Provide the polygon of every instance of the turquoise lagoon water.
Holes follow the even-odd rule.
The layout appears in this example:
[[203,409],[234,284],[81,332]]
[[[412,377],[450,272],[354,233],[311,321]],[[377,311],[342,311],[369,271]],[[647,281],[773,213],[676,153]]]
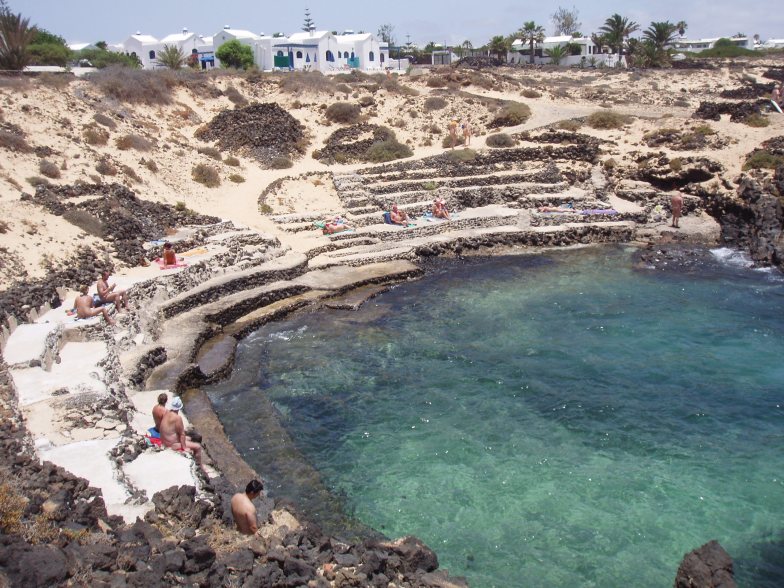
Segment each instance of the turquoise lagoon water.
[[228,434],[244,457],[267,477],[271,494],[286,495],[318,517],[323,505],[309,503],[309,488],[289,479],[280,461],[280,440],[266,437],[261,413],[271,400],[300,456],[314,465],[345,511],[390,537],[415,534],[437,551],[441,566],[478,587],[555,586],[671,586],[682,555],[711,539],[718,539],[734,558],[740,586],[784,586],[784,281],[779,273],[750,270],[732,256],[706,255],[706,262],[690,273],[636,268],[630,250],[613,247],[443,264],[421,280],[401,285],[365,304],[359,312],[327,311],[264,327],[241,344],[233,377],[208,391]]

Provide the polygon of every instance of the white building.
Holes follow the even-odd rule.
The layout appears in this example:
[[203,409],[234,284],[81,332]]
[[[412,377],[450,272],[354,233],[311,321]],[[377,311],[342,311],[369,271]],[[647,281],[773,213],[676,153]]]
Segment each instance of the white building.
[[157,54],[162,48],[161,44],[156,38],[149,35],[144,35],[137,31],[137,33],[131,36],[122,44],[124,52],[138,59],[143,69],[153,69],[157,64]]
[[[260,46],[259,43],[261,36],[246,30],[234,29],[227,24],[221,31],[212,36],[212,40],[214,51],[217,52],[221,45],[233,40],[238,40],[241,44],[248,45],[253,50],[254,62],[258,65],[263,62],[262,56],[258,54]],[[220,66],[220,61],[216,56],[214,59],[214,66]]]
[[161,51],[165,46],[176,47],[186,56],[189,64],[193,62],[202,69],[207,69],[215,66],[214,50],[212,37],[204,37],[190,31],[186,28],[183,28],[181,33],[168,35],[159,41]]
[[[566,55],[561,59],[559,64],[564,66],[583,65],[596,65],[603,64],[609,66],[615,65],[618,56],[610,53],[604,54],[599,46],[589,37],[554,36],[556,37],[545,37],[541,43],[534,43],[534,64],[547,64],[553,62],[547,53],[559,46],[566,48]],[[530,41],[518,39],[512,43],[507,59],[510,63],[530,63]]]
[[[382,45],[381,40],[372,33],[350,33],[336,36],[337,40],[343,51],[343,61],[348,64],[353,52],[354,64],[358,60],[358,65],[351,66],[366,71],[381,70],[387,67],[389,59],[389,52],[388,47]],[[346,52],[348,52],[350,57],[346,58]],[[338,60],[342,59],[338,56]]]
[[764,49],[773,49],[784,48],[784,39],[769,39],[759,46]]
[[[697,53],[713,48],[720,37],[715,38],[691,40],[681,38],[675,41],[673,45],[676,50]],[[753,39],[746,37],[735,37],[731,38],[725,37],[734,45],[746,49],[752,50],[754,47]]]

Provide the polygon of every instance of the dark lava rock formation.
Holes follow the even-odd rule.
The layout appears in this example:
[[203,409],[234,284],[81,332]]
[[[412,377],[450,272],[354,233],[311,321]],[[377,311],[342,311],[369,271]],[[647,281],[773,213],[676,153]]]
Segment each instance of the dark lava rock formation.
[[713,540],[694,550],[685,556],[678,570],[674,584],[674,588],[737,588],[734,580],[732,559],[717,541]]
[[762,84],[754,82],[748,82],[740,88],[726,89],[722,91],[719,95],[723,98],[741,100],[751,100],[769,95],[775,87],[775,83]]
[[303,125],[276,103],[255,103],[244,108],[222,111],[208,123],[196,131],[195,136],[204,141],[217,141],[220,150],[234,151],[253,157],[263,164],[268,163],[276,157],[287,157],[291,155],[304,153],[307,143]]
[[338,129],[328,137],[324,148],[314,151],[313,158],[328,164],[337,162],[343,163],[368,161],[366,155],[368,150],[373,144],[395,139],[395,133],[386,127],[364,123]]
[[742,122],[753,115],[760,115],[763,107],[769,106],[769,100],[758,100],[754,102],[717,103],[711,102],[701,102],[698,108],[693,115],[694,118],[719,121],[722,114],[729,114],[732,122]]
[[[133,191],[120,184],[81,184],[57,186],[38,185],[35,195],[23,194],[22,198],[40,205],[53,214],[61,216],[87,233],[109,241],[117,257],[129,265],[136,265],[145,255],[143,243],[160,238],[165,235],[167,229],[185,225],[200,225],[221,222],[217,217],[199,215],[185,209],[179,210],[172,206],[139,199]],[[94,195],[95,199],[85,200],[75,205],[67,199]]]
[[638,168],[631,172],[629,177],[633,179],[647,182],[658,189],[666,191],[683,188],[692,183],[699,183],[717,178],[719,173],[723,171],[723,166],[719,163],[704,157],[688,157],[673,159],[668,158],[665,154],[661,153],[653,156],[646,154],[637,159]]
[[784,207],[782,203],[784,199],[784,166],[780,166],[771,180],[760,180],[750,177],[742,178],[736,197],[720,196],[708,202],[707,211],[720,221],[722,241],[730,246],[747,249],[755,262],[784,267]]

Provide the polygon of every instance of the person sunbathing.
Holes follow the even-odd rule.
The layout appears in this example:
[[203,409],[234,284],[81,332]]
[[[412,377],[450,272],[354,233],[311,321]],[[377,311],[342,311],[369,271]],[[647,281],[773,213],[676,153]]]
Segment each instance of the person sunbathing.
[[333,220],[328,220],[324,222],[322,229],[322,233],[326,235],[333,234],[349,230],[353,230],[353,227],[349,226],[341,217],[337,217]]
[[445,201],[441,198],[437,198],[433,203],[432,211],[432,215],[437,218],[442,218],[448,220],[450,220],[449,212],[445,204]]
[[85,319],[93,317],[102,314],[104,318],[109,325],[115,325],[115,321],[110,316],[107,309],[103,306],[95,307],[93,296],[88,294],[88,286],[83,284],[80,288],[80,294],[75,300],[74,305],[78,318]]
[[163,246],[163,253],[162,258],[164,267],[169,266],[177,266],[177,260],[176,253],[171,243],[165,242]]
[[396,224],[406,226],[408,222],[408,215],[403,211],[399,210],[398,206],[395,202],[392,207],[390,214],[390,219],[393,224]]
[[538,207],[537,210],[539,212],[543,212],[547,213],[551,212],[558,213],[569,213],[576,212],[571,205],[563,205],[558,207],[544,206]]
[[186,436],[182,417],[178,414],[183,407],[182,400],[176,396],[169,403],[168,410],[163,416],[158,428],[161,441],[164,446],[176,450],[191,451],[197,464],[202,466],[202,448],[200,444],[189,440]]

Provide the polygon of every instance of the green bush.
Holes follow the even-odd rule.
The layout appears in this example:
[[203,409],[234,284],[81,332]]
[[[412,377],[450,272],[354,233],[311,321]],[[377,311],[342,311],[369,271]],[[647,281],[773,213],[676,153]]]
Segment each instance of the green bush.
[[465,162],[474,160],[477,156],[477,152],[469,148],[465,148],[463,149],[451,151],[447,153],[447,157],[454,162]]
[[399,142],[396,138],[393,137],[386,140],[372,144],[365,153],[365,159],[371,162],[379,163],[411,157],[414,153],[408,146]]
[[147,139],[139,135],[133,134],[129,134],[117,138],[115,141],[117,148],[121,150],[128,150],[133,149],[139,151],[148,151],[153,148],[153,144]]
[[340,123],[351,124],[358,122],[360,114],[360,108],[358,105],[345,102],[330,104],[325,113],[326,118],[331,121]]
[[240,165],[240,161],[237,157],[231,156],[225,157],[224,164],[234,167],[239,167]]
[[215,168],[206,164],[200,163],[193,167],[192,172],[192,179],[196,182],[204,185],[209,188],[214,188],[220,186],[221,182],[218,172]]
[[245,178],[239,174],[232,174],[229,176],[229,180],[234,183],[243,183],[245,182]]
[[513,137],[505,133],[496,133],[488,136],[486,140],[486,145],[489,147],[498,148],[502,148],[513,147],[516,143]]
[[45,159],[41,159],[39,163],[39,172],[44,176],[48,178],[55,179],[60,178],[61,175],[60,170],[56,164],[52,162]]
[[246,70],[252,67],[254,64],[253,52],[250,46],[243,44],[235,38],[219,46],[215,52],[215,56],[220,60],[222,67]]
[[222,157],[221,152],[217,148],[210,146],[204,146],[206,147],[201,147],[197,149],[198,153],[219,161],[220,161]]
[[27,181],[31,186],[36,187],[40,185],[48,186],[51,183],[47,179],[39,176],[27,177]]
[[269,162],[269,168],[274,169],[287,169],[293,167],[293,163],[290,158],[283,156],[279,156],[277,157],[273,157]]
[[752,114],[744,119],[742,122],[748,126],[752,127],[761,128],[769,126],[770,122],[768,118],[762,115],[758,114]]
[[[442,148],[452,148],[452,141],[451,136],[447,134],[443,137],[442,142]],[[454,146],[463,146],[465,139],[462,134],[458,134],[456,137]]]
[[448,103],[443,97],[433,96],[426,99],[424,103],[424,107],[425,111],[429,111],[440,110],[447,107]]
[[425,190],[430,191],[434,190],[438,187],[438,183],[434,181],[428,181],[422,183],[422,188]]
[[524,89],[521,93],[523,97],[531,99],[538,98],[539,98],[543,95],[541,93],[535,90],[531,89]]
[[448,81],[444,77],[436,75],[432,75],[428,77],[428,78],[426,83],[428,87],[437,88],[442,88],[447,87]]
[[569,131],[574,132],[580,129],[583,124],[579,121],[569,119],[568,119],[557,122],[555,125],[556,128]]
[[180,212],[184,212],[187,208],[187,207],[184,201],[176,201],[175,206],[175,210]]
[[593,112],[587,119],[587,123],[591,128],[598,129],[619,129],[628,124],[634,119],[631,116],[625,115],[609,110]]
[[369,107],[374,105],[375,101],[373,97],[368,95],[364,95],[359,98],[358,102],[361,107]]
[[527,105],[515,102],[506,102],[488,125],[488,127],[493,128],[516,126],[525,123],[531,115],[531,110]]
[[775,169],[784,164],[784,156],[773,154],[766,150],[755,150],[747,159],[743,166],[743,170],[758,169]]

